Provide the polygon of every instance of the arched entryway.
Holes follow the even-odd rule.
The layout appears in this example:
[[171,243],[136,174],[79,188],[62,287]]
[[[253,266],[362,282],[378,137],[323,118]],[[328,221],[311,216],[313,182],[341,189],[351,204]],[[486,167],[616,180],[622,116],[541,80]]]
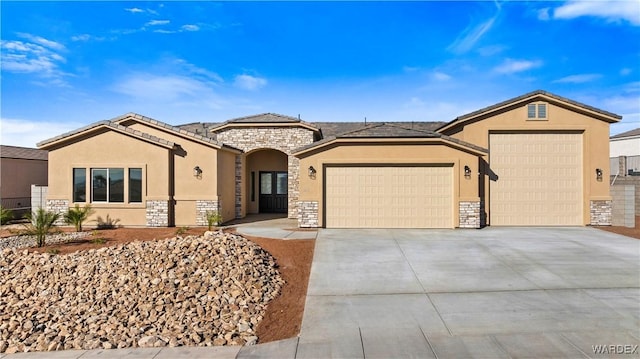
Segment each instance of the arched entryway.
[[281,213],[286,214],[288,210],[288,155],[278,150],[270,149],[258,149],[247,154],[246,159],[246,193],[246,202],[247,213],[251,214],[258,213]]

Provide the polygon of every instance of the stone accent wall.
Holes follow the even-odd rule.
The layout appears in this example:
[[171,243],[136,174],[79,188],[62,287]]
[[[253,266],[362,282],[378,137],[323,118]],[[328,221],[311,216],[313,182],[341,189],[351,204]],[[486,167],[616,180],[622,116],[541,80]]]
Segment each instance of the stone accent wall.
[[304,228],[318,228],[318,201],[297,201],[298,215],[297,213],[298,223],[299,227]]
[[635,205],[637,200],[635,193],[635,186],[631,185],[615,185],[610,188],[612,199],[611,209],[612,215],[611,224],[614,226],[623,226],[631,228],[635,228],[635,217],[637,209]]
[[242,218],[242,155],[237,155],[235,159],[235,218]]
[[611,200],[590,200],[590,225],[606,226],[611,225]]
[[207,226],[208,224],[206,216],[206,211],[218,211],[218,213],[221,213],[221,202],[216,200],[196,200],[196,225],[201,226]]
[[[296,218],[298,214],[297,208],[299,193],[299,160],[290,154],[296,149],[314,142],[314,131],[300,127],[275,127],[248,127],[224,129],[216,134],[217,140],[247,152],[257,149],[276,149],[288,155],[288,218]],[[238,194],[239,190],[236,187],[236,216],[239,216],[238,203],[242,204],[242,200]]]
[[460,221],[459,228],[481,228],[481,201],[459,201],[459,219]]
[[149,227],[169,227],[169,205],[168,201],[148,200],[146,203],[146,225]]
[[63,215],[68,211],[69,207],[69,200],[63,199],[59,199],[55,200],[46,200],[46,210],[49,211],[60,214],[59,218],[55,223],[55,225],[65,225],[65,223]]

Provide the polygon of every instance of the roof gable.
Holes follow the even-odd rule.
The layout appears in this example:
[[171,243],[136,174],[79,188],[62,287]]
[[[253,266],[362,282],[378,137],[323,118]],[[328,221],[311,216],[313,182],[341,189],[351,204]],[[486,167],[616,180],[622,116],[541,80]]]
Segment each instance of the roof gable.
[[84,135],[88,135],[94,133],[105,130],[110,130],[125,134],[143,141],[147,142],[167,148],[174,148],[175,144],[174,143],[140,131],[135,130],[113,122],[104,120],[106,121],[100,121],[70,132],[42,141],[37,144],[38,148],[49,149],[61,145],[67,142],[80,137]]
[[303,121],[299,118],[272,113],[265,113],[232,119],[220,124],[210,127],[209,131],[216,132],[226,128],[243,127],[261,127],[284,126],[297,126],[306,128],[315,132],[319,132],[318,128],[309,123]]
[[504,101],[458,117],[435,130],[441,132],[469,122],[474,121],[488,117],[493,113],[510,109],[529,102],[541,100],[564,107],[569,108],[575,112],[579,112],[594,118],[611,123],[619,121],[622,116],[600,109],[572,100],[559,96],[543,90],[538,90]]
[[175,126],[144,116],[134,113],[129,113],[115,118],[109,121],[117,124],[124,125],[130,121],[134,121],[149,126],[169,132],[183,138],[198,142],[219,149],[225,149],[239,151],[239,150],[230,146],[220,143],[216,139],[198,134],[195,133],[183,128]]

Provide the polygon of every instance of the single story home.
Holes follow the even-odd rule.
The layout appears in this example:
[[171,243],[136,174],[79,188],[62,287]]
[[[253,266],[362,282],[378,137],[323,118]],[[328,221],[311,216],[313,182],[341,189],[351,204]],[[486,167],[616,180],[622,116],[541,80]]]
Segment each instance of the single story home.
[[636,128],[610,137],[610,153],[611,175],[625,176],[629,175],[640,176],[640,128]]
[[15,218],[19,218],[30,210],[31,206],[31,185],[46,185],[48,181],[48,155],[47,151],[32,148],[4,145],[0,145],[0,198],[2,207],[11,210]]
[[338,122],[308,123],[298,118],[269,113],[239,118],[216,124],[193,123],[175,127],[138,114],[129,114],[93,124],[39,143],[40,148],[49,151],[49,183],[47,207],[55,211],[64,211],[75,204],[91,203],[99,216],[109,214],[129,226],[167,226],[204,225],[206,211],[217,210],[225,221],[255,213],[281,212],[298,219],[299,227],[354,228],[478,228],[485,226],[562,226],[611,225],[611,199],[609,191],[609,125],[620,120],[621,116],[543,91],[535,91],[459,117],[449,122],[342,123]]

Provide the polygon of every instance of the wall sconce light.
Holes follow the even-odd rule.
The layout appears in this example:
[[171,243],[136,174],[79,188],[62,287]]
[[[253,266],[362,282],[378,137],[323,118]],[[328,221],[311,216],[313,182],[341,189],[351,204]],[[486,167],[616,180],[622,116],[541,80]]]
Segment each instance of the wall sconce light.
[[471,175],[471,170],[469,166],[467,165],[465,165],[464,168],[464,175],[466,179],[470,179]]
[[313,166],[309,166],[308,171],[308,173],[309,177],[314,178],[315,178],[316,172],[317,172],[315,168]]
[[600,181],[600,183],[603,179],[603,173],[602,169],[598,168],[596,168],[596,177],[597,181]]
[[195,166],[193,170],[193,173],[194,177],[198,177],[199,179],[201,176],[203,171],[202,170],[199,166]]

